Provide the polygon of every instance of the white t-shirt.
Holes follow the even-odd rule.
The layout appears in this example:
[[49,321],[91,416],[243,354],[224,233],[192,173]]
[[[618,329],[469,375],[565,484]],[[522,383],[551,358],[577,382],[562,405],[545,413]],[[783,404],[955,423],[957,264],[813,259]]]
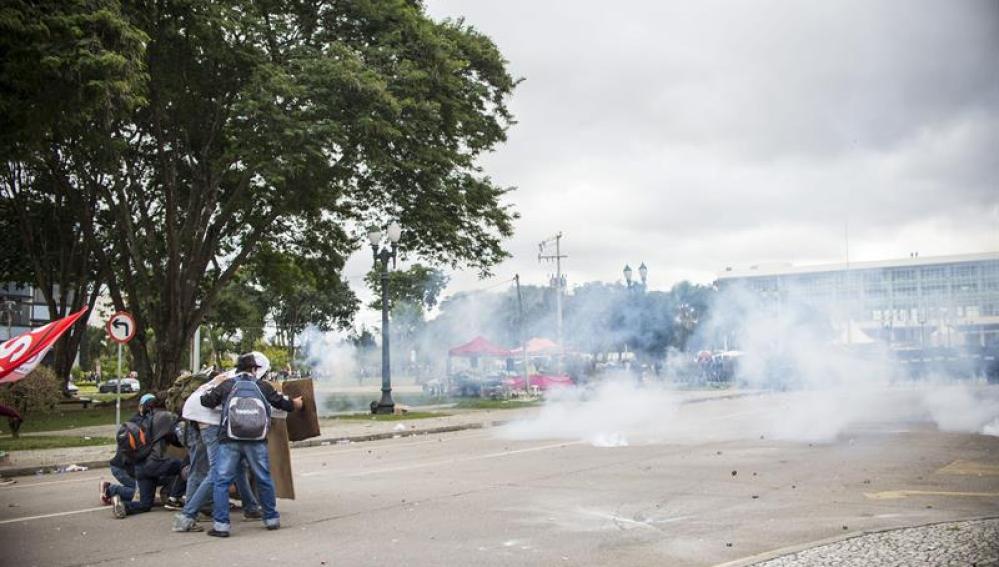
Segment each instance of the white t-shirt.
[[220,425],[222,417],[222,413],[221,409],[204,407],[201,403],[201,396],[212,387],[211,381],[202,385],[193,392],[185,402],[182,411],[182,417],[187,420],[211,425]]

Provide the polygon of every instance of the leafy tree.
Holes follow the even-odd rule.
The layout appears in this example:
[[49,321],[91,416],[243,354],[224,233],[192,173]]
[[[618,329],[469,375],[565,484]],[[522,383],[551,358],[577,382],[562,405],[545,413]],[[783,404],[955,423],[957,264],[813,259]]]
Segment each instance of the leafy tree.
[[[0,152],[5,160],[0,173],[0,225],[6,238],[0,258],[0,280],[30,282],[42,293],[52,318],[62,317],[85,306],[94,308],[105,272],[96,261],[93,244],[84,237],[84,225],[98,210],[92,195],[80,188],[80,178],[91,176],[108,164],[115,147],[109,142],[114,122],[144,100],[142,58],[145,36],[125,19],[117,2],[109,0],[25,2],[13,0],[0,7]],[[56,344],[53,368],[65,387],[87,323],[84,317]]]
[[347,341],[356,348],[362,350],[369,350],[373,349],[377,346],[375,336],[372,330],[363,325],[360,328],[353,331],[347,336]]
[[[351,320],[358,306],[357,299],[342,276],[344,260],[335,245],[325,253],[316,254],[313,245],[296,249],[287,247],[280,252],[270,246],[263,246],[252,264],[253,278],[261,290],[260,297],[269,318],[275,324],[278,344],[288,348],[288,360],[295,360],[296,336],[307,326],[312,325],[323,331],[335,328],[345,328]],[[339,234],[341,241],[346,240],[346,236]],[[318,241],[314,246],[322,246]]]
[[[20,381],[0,385],[0,404],[17,409],[20,414],[26,417],[30,414],[37,413],[44,413],[54,409],[60,398],[61,382],[50,368],[44,365],[40,365]],[[17,430],[11,429],[12,436],[17,437]]]
[[211,311],[206,317],[205,321],[208,331],[209,344],[214,357],[214,364],[221,367],[225,362],[225,354],[248,352],[264,335],[267,306],[261,291],[251,284],[249,270],[240,270],[233,279],[220,293]]
[[[440,270],[417,263],[404,270],[393,270],[388,272],[388,286],[392,339],[396,350],[401,353],[411,352],[417,346],[414,342],[425,326],[427,313],[437,305],[439,296],[447,284],[449,278]],[[382,288],[381,269],[376,267],[366,275],[365,280],[374,293],[374,298],[369,307],[380,311],[382,307]],[[409,363],[409,357],[395,357],[392,365],[401,367]]]
[[[408,304],[418,306],[424,311],[432,309],[437,305],[439,297],[449,281],[448,277],[440,270],[417,263],[404,270],[390,270],[388,274],[389,308],[393,309],[399,304]],[[374,268],[366,274],[365,281],[374,294],[374,298],[368,306],[372,309],[380,311],[382,307],[381,268]]]
[[[312,237],[326,243],[311,260],[335,262],[357,245],[347,228],[397,219],[408,229],[401,244],[403,255],[423,256],[441,264],[470,266],[484,273],[506,256],[500,241],[511,234],[514,213],[502,200],[508,189],[496,186],[475,164],[478,157],[504,140],[511,119],[505,104],[515,85],[498,50],[489,39],[461,21],[433,22],[419,3],[403,0],[288,2],[141,0],[123,4],[83,0],[76,2],[13,3],[0,19],[8,27],[24,28],[4,43],[4,81],[13,77],[21,83],[4,89],[3,113],[26,101],[35,114],[13,116],[4,140],[17,140],[34,129],[33,116],[47,114],[73,132],[47,145],[48,170],[58,170],[58,187],[76,199],[77,222],[117,309],[129,309],[137,319],[137,336],[128,344],[139,373],[155,387],[166,385],[177,374],[192,336],[241,269],[269,245],[280,251],[287,244],[304,247]],[[96,92],[79,89],[92,104],[79,105],[75,89],[62,105],[64,81],[48,82],[48,54],[55,49],[56,78],[70,77]],[[69,13],[66,33],[52,33],[49,14]],[[20,72],[33,66],[39,69],[20,81]],[[38,100],[52,107],[36,110]]]

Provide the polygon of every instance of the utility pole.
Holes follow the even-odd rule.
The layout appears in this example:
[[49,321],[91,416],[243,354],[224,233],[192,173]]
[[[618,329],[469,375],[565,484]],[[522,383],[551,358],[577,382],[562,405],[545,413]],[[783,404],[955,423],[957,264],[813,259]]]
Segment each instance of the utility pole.
[[523,305],[519,274],[515,274],[514,280],[516,284],[518,305],[519,317],[520,338],[522,354],[522,360],[524,371],[525,386],[524,386],[525,394],[529,394],[530,390],[529,378],[528,355],[526,348],[527,341],[526,337]]
[[191,346],[191,370],[192,374],[197,374],[201,367],[201,327],[199,324],[195,330]]
[[17,302],[10,300],[5,300],[3,303],[3,308],[7,316],[7,334],[4,340],[9,340],[12,336],[12,321],[14,314],[14,308]]
[[[539,263],[546,261],[554,261],[556,265],[556,274],[552,281],[552,284],[556,291],[557,342],[559,347],[558,366],[558,373],[561,375],[563,371],[563,358],[564,354],[563,337],[563,292],[565,285],[565,279],[561,271],[561,260],[568,257],[567,255],[561,255],[560,242],[563,233],[559,232],[554,236],[543,241],[539,245]],[[548,246],[554,243],[555,249],[554,254],[550,254]]]

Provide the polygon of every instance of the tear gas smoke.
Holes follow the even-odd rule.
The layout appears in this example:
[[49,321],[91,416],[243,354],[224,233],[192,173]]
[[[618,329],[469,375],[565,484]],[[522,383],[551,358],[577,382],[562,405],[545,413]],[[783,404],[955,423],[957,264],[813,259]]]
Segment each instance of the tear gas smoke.
[[307,365],[312,368],[312,374],[319,384],[326,386],[346,386],[355,381],[359,368],[358,356],[354,346],[345,342],[334,333],[320,331],[314,327],[310,326],[301,334],[302,353]]
[[737,287],[719,293],[712,306],[712,316],[700,326],[690,343],[718,348],[724,343],[739,348],[730,355],[737,361],[733,379],[741,392],[768,392],[749,399],[748,409],[738,415],[706,420],[704,413],[680,406],[691,393],[675,390],[676,383],[696,372],[690,354],[672,352],[664,365],[664,381],[637,386],[630,377],[608,380],[592,389],[578,388],[551,397],[536,418],[514,423],[502,430],[501,435],[519,439],[556,438],[581,440],[602,447],[623,446],[637,442],[682,442],[694,439],[730,439],[762,436],[778,440],[819,442],[831,441],[851,428],[877,422],[903,424],[929,419],[942,430],[999,435],[999,392],[959,373],[959,380],[939,378],[915,382],[900,374],[886,346],[872,339],[850,321],[849,309],[836,306],[816,307],[789,293],[779,304],[762,302],[759,295]]
[[[321,331],[310,325],[301,335],[301,355],[306,366],[311,368],[311,375],[314,380],[317,409],[321,415],[336,411],[350,412],[367,410],[370,400],[375,394],[363,395],[348,395],[351,390],[358,388],[358,377],[362,375],[361,364],[361,355],[356,348],[335,333]],[[377,388],[369,387],[373,391]]]

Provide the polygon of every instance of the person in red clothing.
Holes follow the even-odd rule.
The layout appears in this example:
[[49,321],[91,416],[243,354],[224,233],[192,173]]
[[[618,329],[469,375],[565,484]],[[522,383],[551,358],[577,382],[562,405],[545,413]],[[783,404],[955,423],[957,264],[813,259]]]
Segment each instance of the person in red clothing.
[[24,420],[22,416],[13,408],[4,405],[0,405],[0,416],[7,416],[12,435],[16,437],[20,427]]

